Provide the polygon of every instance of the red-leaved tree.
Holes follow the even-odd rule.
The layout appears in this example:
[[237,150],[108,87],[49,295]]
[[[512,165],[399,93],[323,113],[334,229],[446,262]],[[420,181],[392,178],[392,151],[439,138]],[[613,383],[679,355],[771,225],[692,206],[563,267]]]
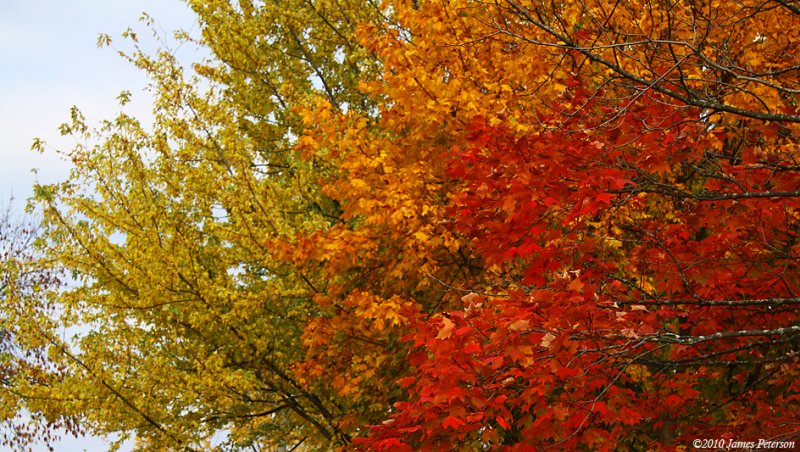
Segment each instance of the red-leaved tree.
[[[478,116],[463,128],[463,140],[443,156],[455,188],[448,201],[452,229],[469,240],[484,269],[480,279],[448,289],[463,292],[464,309],[418,319],[410,336],[413,375],[400,380],[410,398],[396,404],[390,418],[358,443],[379,450],[515,447],[600,450],[666,448],[688,445],[693,438],[796,440],[800,434],[800,352],[799,293],[800,170],[794,81],[796,40],[771,34],[777,17],[796,24],[797,8],[785,2],[755,2],[711,10],[709,5],[684,6],[649,2],[587,2],[574,6],[508,2],[462,8],[459,18],[480,16],[473,25],[487,27],[485,37],[464,43],[458,52],[494,44],[503,50],[484,72],[544,47],[555,61],[550,82],[562,85],[557,96],[519,75],[507,85],[521,96],[537,97],[536,127],[523,130],[502,124],[505,111]],[[653,28],[621,27],[620,16],[628,17],[638,7],[648,14]],[[772,63],[757,58],[759,51],[784,60]],[[755,38],[742,31],[749,26],[756,27]],[[442,59],[441,65],[461,63]]]

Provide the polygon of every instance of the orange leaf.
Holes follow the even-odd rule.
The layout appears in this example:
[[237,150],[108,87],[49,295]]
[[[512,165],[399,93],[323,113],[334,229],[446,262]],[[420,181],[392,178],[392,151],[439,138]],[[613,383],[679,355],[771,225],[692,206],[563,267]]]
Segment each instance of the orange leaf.
[[525,319],[520,319],[513,322],[509,325],[509,329],[513,331],[519,331],[523,330],[528,329],[530,323],[529,320]]
[[443,340],[449,338],[452,334],[455,324],[449,319],[443,316],[442,326],[437,334],[436,339]]

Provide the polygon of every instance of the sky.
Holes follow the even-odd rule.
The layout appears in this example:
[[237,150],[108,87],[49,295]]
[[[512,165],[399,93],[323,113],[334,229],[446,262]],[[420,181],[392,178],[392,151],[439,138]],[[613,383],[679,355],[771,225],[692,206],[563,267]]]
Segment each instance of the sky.
[[[92,124],[111,117],[120,110],[116,98],[122,90],[132,91],[133,99],[126,111],[141,119],[150,117],[150,97],[144,90],[147,79],[131,65],[118,56],[113,48],[96,48],[99,33],[109,33],[120,50],[130,48],[120,35],[130,26],[143,38],[151,35],[139,19],[144,10],[154,18],[161,28],[170,32],[179,28],[197,32],[193,14],[181,0],[0,0],[0,119],[0,205],[5,205],[12,195],[16,198],[14,205],[23,204],[24,199],[31,195],[34,182],[48,183],[63,180],[68,171],[68,165],[59,158],[55,150],[66,150],[72,143],[58,134],[58,126],[69,118],[70,107],[76,105]],[[29,151],[34,137],[42,138],[48,145],[48,152],[42,155]],[[191,49],[187,49],[182,57],[191,58]],[[35,168],[39,170],[36,176],[30,171]]]
[[[144,89],[147,83],[146,78],[110,48],[97,48],[96,44],[99,33],[108,33],[120,49],[128,48],[120,36],[129,26],[142,37],[151,35],[138,19],[144,11],[155,19],[159,27],[168,32],[181,28],[196,36],[198,30],[193,14],[185,4],[178,0],[0,0],[0,206],[5,206],[14,197],[13,207],[21,211],[25,201],[32,193],[33,184],[58,182],[67,176],[69,168],[56,151],[68,149],[71,143],[58,134],[58,126],[69,118],[70,108],[74,105],[80,109],[90,124],[96,124],[102,119],[112,117],[120,110],[116,98],[124,89],[130,91],[134,97],[125,111],[146,122],[151,118],[149,94]],[[54,447],[59,451],[106,450],[105,443],[99,438],[66,439]],[[44,155],[29,151],[34,137],[44,140],[48,146]],[[198,57],[189,47],[181,48],[176,56],[186,63]]]

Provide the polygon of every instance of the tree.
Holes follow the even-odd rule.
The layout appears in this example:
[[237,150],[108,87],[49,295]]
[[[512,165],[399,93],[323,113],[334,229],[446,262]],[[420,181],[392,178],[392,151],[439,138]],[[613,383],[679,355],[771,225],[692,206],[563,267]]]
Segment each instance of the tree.
[[[411,39],[392,43],[384,58],[389,89],[411,73],[427,72],[428,83],[419,89],[437,96],[423,113],[408,93],[395,95],[395,110],[438,116],[440,122],[460,122],[462,141],[441,156],[457,185],[448,201],[454,229],[470,240],[485,269],[480,283],[463,288],[464,308],[431,320],[419,319],[408,338],[418,352],[411,355],[412,375],[401,380],[411,396],[362,443],[374,449],[525,445],[596,449],[670,447],[701,436],[798,438],[793,422],[798,412],[796,235],[798,202],[796,90],[793,77],[797,42],[793,34],[776,31],[796,28],[797,12],[786,2],[730,2],[723,5],[661,2],[498,2],[494,4],[467,1],[397,7],[397,14]],[[424,67],[410,67],[400,55],[410,51]]]

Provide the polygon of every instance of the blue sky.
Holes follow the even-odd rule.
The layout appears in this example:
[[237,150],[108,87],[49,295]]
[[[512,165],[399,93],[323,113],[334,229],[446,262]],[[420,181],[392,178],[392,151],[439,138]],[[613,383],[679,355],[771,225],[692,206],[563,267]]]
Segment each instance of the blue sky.
[[[64,178],[68,168],[53,150],[69,148],[70,142],[59,136],[57,127],[68,118],[70,106],[77,105],[91,123],[112,116],[119,108],[115,98],[123,89],[133,92],[133,103],[126,110],[141,118],[149,117],[149,95],[143,90],[147,80],[133,66],[124,61],[110,48],[97,49],[96,42],[98,34],[105,33],[117,38],[114,43],[125,49],[125,43],[119,36],[129,25],[143,37],[151,35],[138,20],[145,10],[167,31],[176,29],[197,30],[193,15],[187,6],[178,0],[0,0],[0,140],[0,205],[4,205],[13,192],[17,202],[29,196],[35,179],[30,169],[39,168],[39,181],[50,183]],[[48,143],[51,150],[42,156],[29,151],[33,137],[40,137]]]
[[[119,35],[130,26],[142,36],[151,35],[138,20],[144,10],[166,31],[181,29],[197,32],[193,14],[180,0],[0,0],[0,206],[5,206],[12,195],[16,198],[13,207],[21,209],[36,179],[44,184],[65,179],[69,168],[54,150],[67,150],[71,142],[59,136],[58,125],[68,119],[70,106],[78,106],[91,123],[110,117],[119,110],[116,97],[122,90],[133,92],[133,101],[125,110],[144,120],[150,118],[150,97],[144,90],[146,79],[132,66],[121,59],[112,48],[96,48],[97,34],[106,33],[116,38],[115,43],[125,49],[125,44]],[[65,439],[55,447],[57,451],[105,450],[104,442],[97,438]],[[34,136],[48,142],[48,151],[42,156],[29,150]],[[194,56],[188,48],[177,56],[189,62]],[[39,170],[35,177],[31,171],[34,167]]]

